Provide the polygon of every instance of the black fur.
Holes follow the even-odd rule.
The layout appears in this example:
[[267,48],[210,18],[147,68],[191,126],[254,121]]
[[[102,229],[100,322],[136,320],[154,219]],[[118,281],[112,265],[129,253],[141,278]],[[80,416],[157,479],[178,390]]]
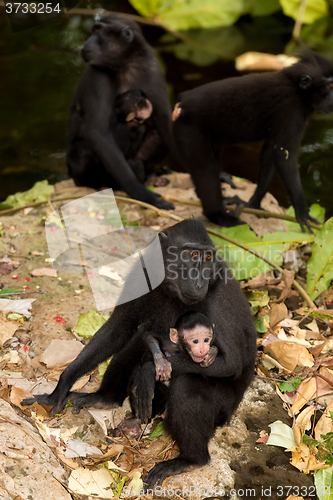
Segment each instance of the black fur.
[[[165,209],[175,208],[172,204],[163,200],[155,193],[146,189],[135,174],[136,167],[131,168],[115,138],[117,125],[115,106],[116,97],[130,90],[140,88],[147,96],[153,107],[153,113],[151,119],[154,141],[148,160],[157,160],[156,153],[160,153],[162,159],[170,144],[169,128],[171,116],[164,78],[153,51],[144,39],[138,26],[135,22],[115,16],[109,16],[94,24],[93,34],[83,46],[82,55],[87,64],[86,69],[75,91],[70,111],[67,157],[68,170],[77,185],[86,185],[94,188],[109,187],[124,190],[132,197]],[[135,141],[140,143],[134,148],[138,150],[145,142],[147,135],[143,134],[141,141],[135,135]]]
[[[164,258],[165,278],[161,285],[142,297],[116,307],[110,319],[105,323],[79,355],[63,372],[53,393],[26,400],[21,404],[30,404],[34,401],[53,407],[51,415],[62,411],[69,397],[74,396],[75,412],[79,411],[81,407],[96,404],[111,406],[120,405],[126,396],[129,380],[134,370],[138,367],[147,348],[144,342],[142,331],[159,332],[169,338],[170,325],[175,325],[178,318],[187,311],[201,312],[214,322],[214,343],[220,352],[211,366],[204,368],[190,359],[186,360],[177,355],[173,367],[173,374],[167,398],[166,426],[179,445],[180,455],[174,460],[161,463],[152,469],[145,480],[150,488],[173,473],[177,473],[193,465],[203,465],[209,461],[208,440],[213,435],[215,427],[229,421],[251,380],[256,356],[256,332],[248,304],[240,287],[225,264],[215,252],[214,246],[201,222],[194,220],[185,220],[159,234]],[[70,388],[78,378],[112,355],[114,355],[97,393],[69,395]],[[162,388],[157,387],[154,392],[157,399],[163,399]],[[145,252],[145,262],[150,257]]]
[[247,206],[259,209],[261,201],[267,190],[275,168],[284,184],[295,210],[297,219],[303,231],[305,226],[310,230],[309,221],[318,222],[311,217],[303,193],[298,168],[298,154],[301,137],[307,121],[315,110],[328,113],[333,111],[333,65],[325,58],[313,52],[305,51],[299,62],[280,71],[258,74],[252,74],[223,80],[207,84],[193,90],[182,93],[179,100],[180,113],[173,123],[173,133],[177,151],[183,164],[191,174],[205,214],[211,221],[223,226],[232,226],[241,222],[236,216],[225,212],[219,179],[219,162],[224,144],[244,143],[265,140],[261,153],[258,186]]

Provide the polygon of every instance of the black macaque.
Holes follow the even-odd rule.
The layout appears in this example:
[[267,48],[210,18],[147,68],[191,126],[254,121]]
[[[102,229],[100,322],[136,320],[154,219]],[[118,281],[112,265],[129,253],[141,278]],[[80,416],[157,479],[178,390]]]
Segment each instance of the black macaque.
[[172,365],[166,358],[179,353],[187,353],[195,363],[199,363],[203,367],[210,366],[215,360],[218,350],[216,346],[211,345],[213,338],[213,326],[204,314],[190,311],[180,317],[177,321],[175,327],[170,329],[170,340],[165,343],[165,337],[157,334],[148,334],[146,340],[147,344],[153,356],[156,373],[156,380],[168,381],[171,377]]
[[[86,69],[75,91],[70,111],[67,157],[68,172],[77,185],[83,185],[95,188],[108,187],[125,190],[131,197],[165,209],[174,209],[173,204],[163,200],[155,193],[147,189],[138,179],[125,157],[115,138],[117,123],[115,103],[117,96],[130,90],[139,89],[145,94],[152,106],[151,118],[153,134],[153,143],[150,148],[151,161],[161,161],[170,146],[170,130],[171,114],[163,75],[154,55],[154,51],[146,42],[137,24],[130,20],[114,16],[109,16],[94,24],[93,34],[83,46],[82,55],[87,64]],[[142,143],[134,136],[136,153],[149,138],[143,135]]]
[[140,89],[135,89],[126,92],[117,96],[115,102],[115,111],[117,123],[115,133],[115,140],[131,168],[142,184],[146,181],[149,174],[156,173],[156,164],[162,159],[159,149],[161,145],[161,140],[158,132],[155,127],[152,115],[153,109],[152,105],[145,94]]
[[[169,339],[162,334],[152,333],[144,335],[146,344],[148,348],[148,352],[144,354],[141,365],[134,370],[129,386],[129,395],[133,414],[136,420],[130,418],[130,422],[136,426],[138,421],[145,423],[151,418],[153,411],[153,402],[155,391],[155,381],[164,382],[168,387],[172,372],[172,365],[177,358],[177,375],[181,374],[180,370],[184,367],[183,373],[187,373],[193,363],[199,363],[201,367],[208,367],[214,362],[218,352],[217,347],[212,345],[213,337],[213,326],[204,314],[193,311],[189,311],[181,316],[177,321],[175,327],[170,329]],[[155,413],[159,412],[155,408]]]
[[297,63],[280,71],[231,78],[207,84],[181,94],[173,114],[173,133],[176,149],[183,164],[191,174],[198,195],[202,202],[204,214],[214,223],[228,227],[242,223],[233,213],[227,213],[224,206],[219,179],[219,162],[224,144],[244,143],[265,140],[261,153],[258,184],[254,194],[248,203],[248,207],[259,208],[261,201],[268,189],[270,181],[275,168],[281,178],[294,207],[297,220],[304,232],[304,225],[310,230],[309,221],[318,222],[309,215],[309,210],[303,194],[298,167],[298,152],[303,130],[312,113],[317,110],[327,113],[333,112],[333,66],[329,60],[311,51],[304,51]]
[[[203,368],[189,357],[187,353],[177,354],[172,362],[172,377],[165,396],[165,383],[156,383],[153,405],[153,415],[159,403],[167,404],[165,425],[178,444],[181,453],[175,459],[160,463],[151,470],[146,478],[147,487],[154,487],[168,476],[185,470],[192,466],[201,466],[209,461],[208,442],[217,426],[227,423],[241,399],[253,376],[256,353],[256,331],[249,306],[239,285],[215,248],[202,222],[193,219],[183,221],[162,231],[159,235],[164,261],[165,277],[160,285],[145,295],[132,301],[116,306],[109,320],[104,324],[78,356],[63,372],[55,389],[50,395],[45,394],[24,400],[21,404],[31,404],[35,401],[52,407],[50,415],[62,412],[69,398],[74,400],[74,413],[84,406],[97,405],[112,407],[122,404],[126,396],[130,379],[135,368],[140,364],[147,347],[144,340],[143,332],[159,332],[169,338],[170,325],[175,325],[178,318],[188,311],[200,312],[214,319],[214,345],[219,349],[215,361],[209,366]],[[75,381],[112,355],[112,358],[97,393],[69,393]],[[155,247],[151,246],[145,251],[145,262],[154,262]],[[123,294],[127,294],[126,284],[133,286],[129,277],[124,286]]]

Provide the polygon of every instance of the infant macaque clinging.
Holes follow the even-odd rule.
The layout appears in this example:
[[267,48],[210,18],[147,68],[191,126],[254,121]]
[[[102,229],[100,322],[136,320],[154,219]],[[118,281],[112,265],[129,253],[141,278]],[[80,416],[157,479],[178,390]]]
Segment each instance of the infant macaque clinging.
[[[214,337],[213,328],[214,326],[204,314],[193,311],[191,311],[182,315],[177,321],[175,327],[170,329],[170,341],[167,343],[163,342],[161,336],[154,334],[149,334],[146,340],[147,344],[153,355],[156,372],[156,380],[166,381],[170,379],[172,370],[172,363],[166,358],[176,356],[182,353],[187,353],[195,363],[199,363],[201,367],[208,367],[214,362],[218,352],[217,347],[211,345]],[[162,341],[162,351],[161,349],[159,340]]]

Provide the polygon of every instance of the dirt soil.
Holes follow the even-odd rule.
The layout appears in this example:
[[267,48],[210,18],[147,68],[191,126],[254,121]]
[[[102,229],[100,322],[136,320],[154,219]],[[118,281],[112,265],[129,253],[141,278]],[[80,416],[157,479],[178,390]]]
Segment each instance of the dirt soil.
[[[278,420],[292,426],[292,421],[284,409],[272,383],[256,376],[229,426],[218,429],[210,443],[211,463],[205,467],[170,478],[165,482],[166,490],[158,498],[172,498],[172,493],[167,493],[168,489],[182,488],[182,494],[176,498],[228,498],[272,500],[285,499],[292,494],[306,499],[315,497],[312,477],[301,473],[289,463],[291,454],[278,447],[255,442],[265,433],[269,433],[269,424]],[[52,268],[48,255],[44,224],[45,217],[59,206],[49,204],[34,209],[25,215],[22,211],[15,214],[1,217],[0,260],[4,258],[10,272],[0,277],[1,288],[21,288],[27,285],[29,294],[7,297],[12,299],[25,298],[34,298],[31,317],[25,320],[23,327],[29,338],[22,343],[28,345],[31,364],[7,365],[1,359],[15,344],[6,343],[1,350],[0,367],[12,372],[19,371],[26,380],[49,379],[54,384],[61,371],[51,373],[38,359],[53,339],[62,340],[72,340],[78,338],[70,331],[76,324],[80,314],[96,308],[87,277],[82,274],[60,274],[56,277],[32,277],[33,269]],[[64,415],[51,419],[46,418],[45,423],[50,427],[78,427],[82,439],[104,450],[113,442],[130,444],[132,450],[137,448],[135,438],[112,438],[112,422],[115,427],[124,416],[128,415],[129,407],[127,402],[122,410],[112,410],[112,421],[107,436],[88,410],[82,410],[79,415],[72,415],[70,407],[66,409]],[[28,459],[16,459],[7,454],[7,465],[0,473],[0,499],[36,500],[37,496],[19,493],[22,475],[17,472],[27,465]],[[134,205],[121,205],[121,211],[131,221],[138,221],[142,224],[161,228],[176,223],[170,219],[159,217]],[[197,200],[188,174],[172,174],[170,186],[156,190],[179,198]],[[35,425],[31,417],[31,408],[21,407],[10,400],[11,381],[8,373],[1,371],[0,397],[10,402],[17,415]],[[242,216],[258,234],[285,228],[283,222],[274,219],[260,220],[253,216]],[[199,208],[176,203],[176,213],[183,218],[193,215],[204,219]],[[161,456],[151,448],[151,464],[148,459],[143,467],[138,467],[143,473],[155,463],[156,455],[160,459],[176,453],[169,439],[169,451]],[[271,195],[267,195],[264,205],[267,210],[282,211]],[[245,199],[250,196],[255,186],[240,182],[239,191]],[[97,370],[92,375],[89,387],[95,387],[99,380]],[[70,473],[70,466],[59,460],[66,479]],[[53,497],[43,485],[43,498]],[[147,446],[146,436],[140,440],[144,450]],[[85,498],[79,495],[66,492],[75,499]],[[0,408],[0,427],[5,416]],[[227,194],[239,194],[232,191],[227,187]],[[66,483],[65,479],[61,483],[65,493]],[[7,479],[15,482],[9,488]],[[166,436],[155,440],[162,440],[165,446]],[[79,337],[82,344],[87,341]],[[0,438],[0,456],[2,451]]]

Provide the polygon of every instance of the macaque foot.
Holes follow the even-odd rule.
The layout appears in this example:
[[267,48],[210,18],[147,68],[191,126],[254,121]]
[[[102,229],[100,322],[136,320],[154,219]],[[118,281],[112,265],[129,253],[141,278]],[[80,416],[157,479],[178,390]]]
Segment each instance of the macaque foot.
[[236,195],[232,197],[224,197],[223,199],[224,205],[230,205],[235,204],[239,206],[245,206],[246,204],[247,203],[238,196]]
[[231,227],[239,225],[246,224],[245,222],[240,219],[239,218],[234,212],[226,212],[221,210],[220,212],[214,212],[216,213],[210,215],[206,214],[205,215],[214,223],[223,227]]
[[69,397],[70,400],[74,405],[72,412],[74,414],[78,414],[82,408],[93,406],[100,409],[109,409],[114,408],[119,406],[119,404],[106,399],[103,395],[97,392],[93,393],[86,393],[72,392]]
[[40,394],[42,395],[37,395],[31,398],[27,398],[21,401],[21,405],[26,406],[34,404],[35,402],[41,405],[52,407],[49,414],[51,417],[57,414],[62,413],[67,405],[68,401],[68,395],[64,398],[59,400],[51,394]]
[[158,208],[168,210],[174,210],[175,208],[175,206],[171,203],[165,200],[160,197],[157,197],[156,201],[152,204]]
[[232,177],[229,173],[225,172],[220,172],[219,176],[220,180],[220,182],[223,182],[228,184],[234,189],[236,189],[236,186],[232,179]]

